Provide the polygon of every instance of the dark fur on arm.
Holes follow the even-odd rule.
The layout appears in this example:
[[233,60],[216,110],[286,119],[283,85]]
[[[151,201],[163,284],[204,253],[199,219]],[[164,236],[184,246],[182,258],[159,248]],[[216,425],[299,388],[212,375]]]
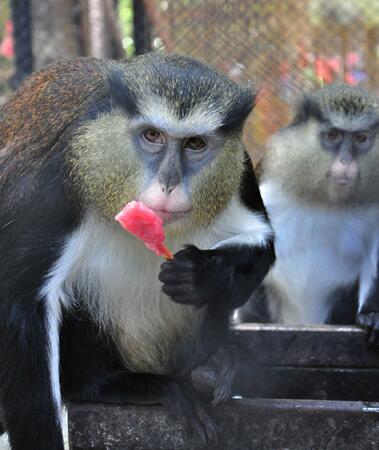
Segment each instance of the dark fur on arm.
[[12,448],[16,450],[37,450],[44,448],[54,450],[63,450],[63,441],[57,407],[52,391],[48,342],[49,342],[48,304],[40,295],[40,289],[49,270],[59,254],[63,239],[75,221],[75,213],[65,199],[64,189],[61,175],[62,161],[58,158],[41,163],[38,178],[26,169],[13,179],[7,169],[11,163],[3,161],[3,176],[9,175],[7,179],[9,184],[0,185],[0,192],[3,203],[0,215],[1,238],[0,245],[0,401],[3,412],[4,424],[9,436]]
[[[63,450],[63,441],[56,395],[52,388],[51,361],[49,335],[58,333],[59,323],[50,321],[49,315],[54,307],[41,294],[41,289],[46,281],[46,276],[59,256],[66,237],[74,229],[80,218],[80,208],[69,188],[66,160],[70,137],[78,125],[78,118],[86,116],[102,95],[100,70],[96,63],[83,60],[72,62],[61,62],[34,74],[5,105],[0,113],[0,196],[2,203],[0,215],[0,400],[3,422],[14,450]],[[99,83],[87,83],[87,76],[95,76]],[[63,73],[67,83],[61,83]]]
[[[159,279],[163,282],[162,290],[176,302],[184,304],[193,304],[198,308],[206,304],[219,304],[231,309],[239,307],[247,301],[252,293],[261,283],[275,260],[274,239],[271,235],[263,245],[254,245],[247,243],[231,243],[208,250],[201,250],[191,245],[175,254],[175,258],[162,264]],[[263,220],[269,227],[269,221],[259,190],[251,163],[246,154],[245,169],[240,188],[240,199],[245,208],[253,212],[259,212]]]

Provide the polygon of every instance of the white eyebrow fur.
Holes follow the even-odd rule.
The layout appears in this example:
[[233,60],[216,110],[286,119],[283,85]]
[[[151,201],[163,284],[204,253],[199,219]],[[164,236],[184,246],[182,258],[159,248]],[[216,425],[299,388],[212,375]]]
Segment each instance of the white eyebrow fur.
[[359,116],[349,117],[345,114],[335,113],[328,114],[328,118],[332,126],[348,131],[354,131],[358,130],[369,129],[374,123],[374,121],[365,115]]
[[189,115],[183,118],[177,117],[164,99],[156,96],[147,101],[139,103],[138,108],[142,117],[131,119],[130,124],[132,127],[136,127],[142,123],[148,123],[157,128],[166,132],[171,135],[181,136],[194,135],[200,135],[214,133],[214,131],[222,125],[222,115],[216,110],[211,110],[200,105],[192,110]]

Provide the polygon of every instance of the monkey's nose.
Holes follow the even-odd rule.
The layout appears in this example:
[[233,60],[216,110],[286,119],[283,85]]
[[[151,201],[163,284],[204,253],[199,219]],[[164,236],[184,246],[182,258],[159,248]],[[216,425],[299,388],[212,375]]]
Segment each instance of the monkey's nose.
[[166,195],[170,195],[173,190],[174,190],[177,185],[167,185],[160,183],[161,188],[162,192]]

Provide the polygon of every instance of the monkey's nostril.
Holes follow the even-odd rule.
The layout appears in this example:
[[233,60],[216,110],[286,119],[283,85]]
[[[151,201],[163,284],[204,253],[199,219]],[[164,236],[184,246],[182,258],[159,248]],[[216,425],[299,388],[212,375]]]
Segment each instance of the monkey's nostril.
[[162,192],[163,193],[167,195],[170,195],[174,189],[175,189],[176,185],[171,186],[163,185],[165,184],[160,184],[160,185]]

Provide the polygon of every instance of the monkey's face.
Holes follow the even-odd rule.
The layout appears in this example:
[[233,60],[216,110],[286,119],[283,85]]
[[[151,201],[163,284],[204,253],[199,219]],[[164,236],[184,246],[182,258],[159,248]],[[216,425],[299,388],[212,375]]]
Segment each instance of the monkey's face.
[[195,225],[207,225],[219,214],[234,193],[238,189],[242,168],[242,155],[240,143],[240,138],[228,139],[216,134],[208,133],[195,134],[190,130],[186,131],[182,129],[168,130],[153,128],[147,123],[133,131],[134,149],[142,161],[145,171],[144,182],[137,198],[156,212],[164,221],[165,225],[170,225],[169,232]]
[[379,179],[378,175],[379,159],[379,144],[377,135],[379,128],[379,101],[374,95],[362,89],[341,84],[343,85],[330,85],[305,96],[298,105],[292,124],[279,132],[272,138],[271,147],[263,166],[264,170],[263,178],[272,178],[279,181],[284,191],[295,195],[301,200],[321,203],[325,205],[356,205],[377,203],[379,199]]
[[[376,202],[379,200],[378,190],[379,184],[376,172],[379,162],[379,149],[376,141],[377,127],[365,124],[364,120],[355,118],[348,123],[347,118],[334,115],[325,121],[311,120],[301,125],[287,128],[273,139],[273,151],[269,158],[272,162],[268,164],[276,167],[276,176],[280,178],[284,189],[301,199],[319,202],[336,204]],[[280,163],[274,163],[275,156]],[[287,154],[287,158],[283,158],[283,153]]]
[[241,142],[241,131],[243,123],[254,105],[254,92],[249,88],[242,88],[223,75],[196,61],[184,57],[159,54],[153,54],[132,60],[129,64],[112,63],[107,81],[109,89],[109,107],[107,111],[80,129],[72,150],[73,177],[86,203],[111,220],[126,203],[132,200],[140,200],[152,209],[163,219],[169,233],[178,233],[211,224],[224,209],[234,193],[238,191],[243,170],[244,151]]
[[329,122],[320,125],[320,130],[319,137],[322,148],[329,154],[332,160],[327,174],[327,179],[330,195],[337,198],[349,195],[358,188],[360,171],[360,162],[368,153],[371,150],[376,137],[376,130],[368,128],[358,128],[353,126],[348,128],[341,127]]
[[122,113],[114,113],[104,116],[90,123],[83,129],[74,146],[73,157],[74,176],[87,206],[94,208],[104,216],[112,220],[117,212],[129,201],[139,200],[156,212],[163,220],[168,232],[176,234],[191,229],[211,224],[225,207],[233,195],[238,189],[242,175],[244,151],[240,132],[230,136],[224,136],[208,129],[204,123],[186,122],[177,120],[169,125],[167,121],[162,121],[162,111],[159,120],[127,119]]
[[[375,168],[378,164],[379,155],[376,140],[378,128],[378,119],[371,115],[365,115],[349,117],[342,114],[332,113],[324,120],[319,123],[318,137],[322,150],[331,158],[327,173],[327,183],[329,195],[332,200],[349,201],[372,201],[377,195],[372,196],[372,188],[377,185],[377,177]],[[371,167],[366,164],[370,163]]]

